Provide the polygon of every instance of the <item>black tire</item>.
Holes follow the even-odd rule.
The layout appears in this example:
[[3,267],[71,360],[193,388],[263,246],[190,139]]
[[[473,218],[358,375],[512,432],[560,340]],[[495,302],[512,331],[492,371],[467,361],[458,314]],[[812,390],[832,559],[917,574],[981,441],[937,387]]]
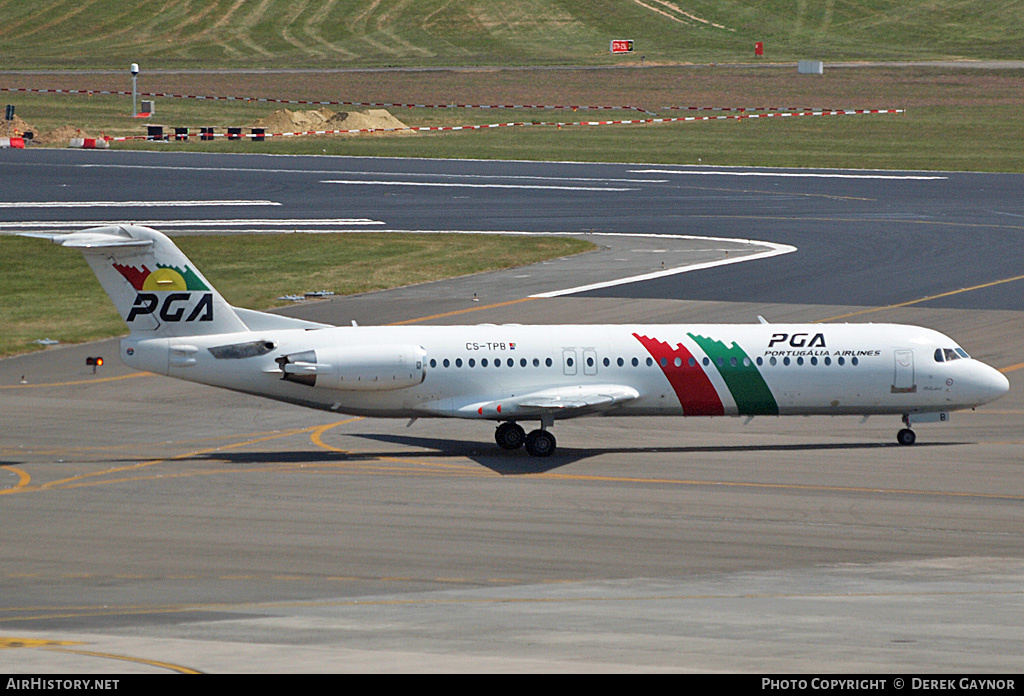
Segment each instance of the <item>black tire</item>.
[[526,434],[523,428],[514,422],[506,422],[499,425],[495,432],[495,439],[498,445],[505,449],[514,450],[523,446],[526,440]]
[[906,428],[899,431],[897,435],[897,441],[900,445],[907,446],[913,445],[916,440],[916,435],[910,428]]
[[551,433],[541,430],[535,430],[527,435],[525,444],[526,450],[531,456],[542,457],[550,456],[554,451],[556,447],[556,442],[554,437]]

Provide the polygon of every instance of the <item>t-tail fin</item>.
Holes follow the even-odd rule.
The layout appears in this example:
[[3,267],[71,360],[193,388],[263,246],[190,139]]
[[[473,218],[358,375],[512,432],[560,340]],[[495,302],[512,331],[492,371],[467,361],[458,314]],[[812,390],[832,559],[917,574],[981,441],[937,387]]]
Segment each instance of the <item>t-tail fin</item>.
[[133,337],[148,338],[215,334],[248,331],[247,326],[233,309],[168,237],[151,228],[129,225],[118,225],[92,228],[67,234],[41,235],[62,246],[80,250],[127,325]]

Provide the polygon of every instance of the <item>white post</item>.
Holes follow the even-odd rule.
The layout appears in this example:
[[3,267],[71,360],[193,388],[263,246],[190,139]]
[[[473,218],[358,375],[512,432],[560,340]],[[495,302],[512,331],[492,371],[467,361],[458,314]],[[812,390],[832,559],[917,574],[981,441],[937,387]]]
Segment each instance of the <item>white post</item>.
[[137,63],[132,63],[130,67],[132,78],[132,98],[133,96],[132,113],[133,117],[138,114],[136,103],[137,105],[137,76],[139,72],[139,67]]

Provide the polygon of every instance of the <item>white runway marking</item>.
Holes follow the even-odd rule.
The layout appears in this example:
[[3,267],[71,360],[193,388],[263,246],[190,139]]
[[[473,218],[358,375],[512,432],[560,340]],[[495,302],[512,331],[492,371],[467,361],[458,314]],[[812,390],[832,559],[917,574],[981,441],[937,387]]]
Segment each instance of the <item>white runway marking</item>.
[[632,188],[563,186],[550,185],[502,184],[487,184],[427,182],[392,181],[372,180],[322,180],[321,183],[328,184],[357,185],[402,186],[437,187],[484,188],[515,189],[552,190],[585,191],[594,192],[620,192],[637,190]]
[[529,296],[535,298],[551,298],[637,282],[655,279],[683,273],[778,256],[798,251],[795,246],[755,240],[732,238],[720,238],[688,235],[668,234],[646,234],[636,235],[624,233],[581,233],[580,236],[607,236],[648,237],[672,239],[698,240],[712,242],[732,242],[763,246],[766,250],[758,253],[734,258],[726,258],[714,261],[667,269],[628,277],[560,290],[536,294]]
[[707,175],[716,176],[761,177],[819,178],[854,179],[907,180],[947,180],[947,176],[903,175],[862,174],[822,173],[741,171],[674,170],[648,169],[643,170],[630,170],[630,173],[643,174]]
[[74,166],[85,168],[112,168],[158,170],[209,171],[226,171],[244,173],[279,173],[342,176],[376,176],[431,177],[441,178],[523,180],[554,181],[629,183],[667,183],[664,179],[612,178],[588,177],[566,177],[519,175],[495,175],[427,172],[388,172],[349,170],[310,169],[260,168],[209,167],[195,166],[162,166],[103,164],[83,164]]
[[280,206],[280,203],[267,200],[212,200],[202,201],[198,200],[188,201],[177,201],[30,201],[0,202],[0,208],[122,208],[145,207],[212,207],[235,206]]
[[331,226],[369,226],[386,224],[382,221],[363,218],[343,219],[327,219],[312,218],[308,219],[213,219],[185,220],[117,220],[69,221],[58,220],[46,221],[0,222],[0,229],[42,229],[85,228],[112,225],[123,225],[127,224],[158,228],[165,227],[171,228],[256,226],[263,227],[284,228],[289,231],[298,226],[326,227]]

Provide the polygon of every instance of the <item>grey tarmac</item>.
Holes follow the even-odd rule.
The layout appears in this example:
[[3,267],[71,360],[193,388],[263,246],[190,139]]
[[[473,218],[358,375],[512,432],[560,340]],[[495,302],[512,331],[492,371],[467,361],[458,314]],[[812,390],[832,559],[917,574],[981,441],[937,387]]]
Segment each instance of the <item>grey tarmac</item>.
[[[1020,473],[1024,415],[1024,314],[1002,298],[994,308],[936,306],[912,294],[928,277],[893,278],[879,293],[901,294],[902,306],[657,297],[637,283],[632,297],[585,296],[527,299],[546,272],[542,264],[518,272],[520,283],[480,277],[483,299],[473,304],[465,280],[288,307],[288,313],[367,323],[754,322],[759,314],[771,321],[893,321],[922,324],[953,335],[975,356],[1007,371],[1010,395],[977,411],[954,414],[950,425],[922,425],[914,448],[895,445],[895,418],[626,419],[594,418],[558,423],[559,451],[547,461],[497,450],[486,423],[420,420],[412,424],[325,414],[128,370],[116,360],[116,340],[62,347],[0,361],[0,519],[4,532],[4,563],[0,573],[0,647],[0,668],[6,673],[213,672],[655,672],[1017,672],[1021,671],[1024,487]],[[764,270],[796,254],[731,266],[768,287]],[[767,225],[757,238],[787,243],[785,225]],[[598,268],[619,250],[609,248],[578,258]],[[84,358],[95,353],[112,357],[94,378]],[[688,283],[705,271],[675,277]]]

